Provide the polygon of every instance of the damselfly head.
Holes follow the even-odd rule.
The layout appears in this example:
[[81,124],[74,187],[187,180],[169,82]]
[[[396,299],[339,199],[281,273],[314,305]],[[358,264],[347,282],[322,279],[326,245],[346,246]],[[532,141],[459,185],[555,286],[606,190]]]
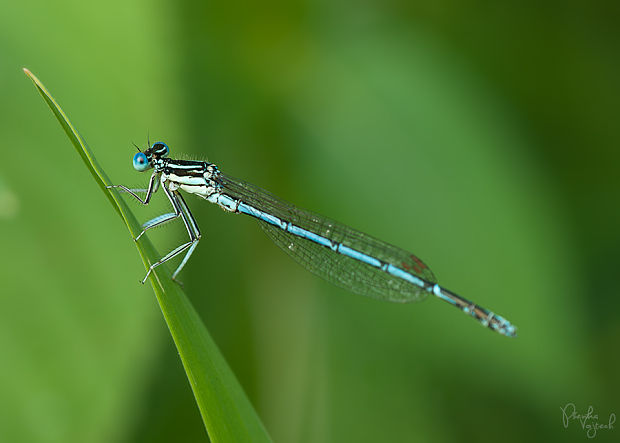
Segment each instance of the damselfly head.
[[136,170],[142,172],[147,170],[151,168],[158,163],[156,160],[167,156],[169,152],[169,148],[165,143],[161,142],[156,142],[150,146],[143,152],[139,152],[134,156],[133,161],[133,165]]

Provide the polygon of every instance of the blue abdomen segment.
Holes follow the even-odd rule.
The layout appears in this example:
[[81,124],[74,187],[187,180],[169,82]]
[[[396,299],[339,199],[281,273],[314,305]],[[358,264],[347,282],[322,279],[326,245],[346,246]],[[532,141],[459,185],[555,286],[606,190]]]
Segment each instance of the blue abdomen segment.
[[391,265],[384,263],[377,259],[369,255],[349,247],[341,243],[334,242],[326,237],[317,234],[311,231],[284,221],[277,217],[241,202],[238,205],[238,212],[249,215],[278,228],[298,238],[307,240],[321,246],[326,247],[329,251],[324,251],[325,253],[334,252],[366,264],[375,268],[379,268],[395,276],[402,278],[423,287],[423,281]]

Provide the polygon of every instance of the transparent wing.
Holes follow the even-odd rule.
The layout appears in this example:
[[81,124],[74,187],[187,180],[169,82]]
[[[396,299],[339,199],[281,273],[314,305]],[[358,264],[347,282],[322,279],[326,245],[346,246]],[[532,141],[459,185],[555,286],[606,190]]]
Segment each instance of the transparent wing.
[[[274,242],[304,267],[310,271],[332,283],[358,294],[395,302],[411,302],[423,299],[428,293],[418,286],[389,274],[377,268],[339,253],[329,248],[292,234],[266,222],[259,220],[261,227]],[[295,207],[264,190],[249,183],[221,174],[218,180],[225,194],[302,228],[402,269],[430,283],[435,283],[436,279],[430,269],[415,255],[323,216]]]

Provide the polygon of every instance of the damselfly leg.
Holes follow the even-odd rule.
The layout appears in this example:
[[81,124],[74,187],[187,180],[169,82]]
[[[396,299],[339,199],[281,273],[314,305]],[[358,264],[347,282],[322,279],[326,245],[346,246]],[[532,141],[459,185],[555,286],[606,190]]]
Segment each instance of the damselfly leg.
[[[137,241],[147,230],[181,217],[189,236],[189,241],[175,248],[156,262],[150,265],[146,275],[141,282],[145,283],[153,269],[177,256],[187,250],[184,258],[172,275],[172,279],[181,285],[182,283],[175,278],[183,268],[200,240],[201,234],[197,224],[187,205],[181,195],[175,190],[168,189],[162,179],[161,185],[175,212],[161,215],[146,222],[142,225],[143,231],[133,240]],[[149,183],[149,189],[133,189],[120,185],[109,186],[106,188],[117,188],[129,194],[145,205],[149,204],[152,194],[158,190],[160,182],[156,174],[153,174]],[[144,199],[140,198],[137,192],[147,192]]]
[[142,189],[132,189],[127,187],[123,185],[112,185],[106,186],[107,189],[118,188],[124,192],[128,193],[144,205],[148,205],[150,201],[152,194],[158,190],[159,186],[158,174],[152,174],[150,179],[148,188],[144,200],[136,193],[145,191]]

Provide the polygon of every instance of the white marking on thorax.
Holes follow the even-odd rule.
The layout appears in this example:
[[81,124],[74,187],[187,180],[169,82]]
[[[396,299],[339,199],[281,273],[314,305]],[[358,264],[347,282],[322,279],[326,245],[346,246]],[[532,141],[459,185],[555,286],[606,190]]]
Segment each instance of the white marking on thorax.
[[195,177],[191,176],[180,176],[172,174],[167,175],[167,180],[177,183],[180,185],[185,185],[196,186],[205,185],[207,184],[204,176]]
[[215,192],[214,188],[205,184],[199,185],[188,185],[180,184],[180,189],[188,193],[189,193],[204,197],[208,197]]
[[174,174],[162,174],[161,180],[167,184],[168,188],[172,191],[181,190],[188,193],[197,195],[206,198],[215,192],[215,188],[213,186],[209,186],[206,177],[196,177],[178,176]]

